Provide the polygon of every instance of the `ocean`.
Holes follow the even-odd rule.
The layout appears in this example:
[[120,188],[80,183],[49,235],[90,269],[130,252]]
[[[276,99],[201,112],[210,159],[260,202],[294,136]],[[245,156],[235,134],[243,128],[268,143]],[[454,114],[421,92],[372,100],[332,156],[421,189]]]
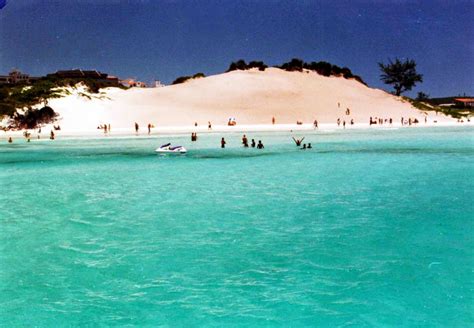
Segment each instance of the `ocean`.
[[[422,128],[342,130],[288,133],[247,133],[249,139],[262,140],[266,149],[243,148],[240,143],[242,133],[201,135],[194,144],[188,136],[163,135],[115,138],[38,140],[0,143],[0,327],[148,326],[152,327],[273,326],[370,327],[378,326],[466,327],[474,325],[474,236],[473,231],[474,205],[474,130],[469,127],[439,128]],[[168,141],[188,147],[188,155],[158,156],[153,150]],[[300,151],[290,139],[304,137],[314,148]],[[227,139],[227,149],[219,148],[222,135]]]

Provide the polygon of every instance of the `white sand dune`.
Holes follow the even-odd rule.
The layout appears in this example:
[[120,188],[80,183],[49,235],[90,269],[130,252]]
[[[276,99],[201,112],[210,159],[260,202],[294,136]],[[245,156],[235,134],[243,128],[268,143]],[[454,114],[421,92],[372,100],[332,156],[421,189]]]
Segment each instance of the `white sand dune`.
[[[319,123],[335,123],[338,118],[347,122],[354,118],[356,125],[362,123],[366,125],[370,117],[393,118],[395,123],[399,123],[401,117],[418,118],[422,123],[425,115],[400,98],[378,89],[370,88],[354,80],[340,77],[325,77],[311,71],[299,72],[289,72],[275,68],[270,68],[263,72],[256,70],[238,71],[192,80],[182,84],[156,88],[123,90],[114,88],[104,89],[102,99],[89,99],[79,96],[77,89],[72,95],[51,101],[50,106],[60,114],[62,131],[94,131],[99,124],[110,124],[114,130],[132,129],[135,121],[143,128],[150,122],[158,128],[183,127],[193,127],[195,122],[204,128],[210,120],[214,126],[225,126],[230,117],[235,117],[239,126],[270,124],[273,116],[278,124],[295,124],[297,120],[309,124],[317,119]],[[445,116],[430,114],[429,121],[453,121]],[[346,108],[350,108],[350,115],[345,115]]]

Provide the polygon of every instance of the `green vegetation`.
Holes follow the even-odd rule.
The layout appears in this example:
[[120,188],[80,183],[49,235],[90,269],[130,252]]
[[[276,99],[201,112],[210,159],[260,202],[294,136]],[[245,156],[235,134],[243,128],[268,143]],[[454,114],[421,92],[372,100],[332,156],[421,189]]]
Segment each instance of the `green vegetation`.
[[422,111],[435,111],[454,118],[457,119],[467,118],[473,116],[474,112],[473,113],[473,108],[461,107],[460,105],[444,106],[440,106],[433,104],[431,99],[426,99],[423,101],[412,99],[408,97],[401,97],[405,100],[409,102],[416,108]]
[[265,70],[268,66],[261,61],[252,61],[247,64],[244,60],[241,59],[236,62],[232,62],[226,72],[228,72],[236,70],[246,70],[254,68],[258,68],[260,72],[261,71],[265,71]]
[[[59,98],[70,94],[64,88],[69,87],[73,87],[79,83],[85,84],[88,92],[95,94],[102,88],[111,86],[125,88],[117,83],[112,85],[108,82],[90,79],[64,79],[53,77],[44,77],[32,84],[21,83],[0,85],[0,119],[6,116],[11,119],[10,129],[35,128],[42,125],[54,122],[56,116],[52,107],[46,107],[50,99]],[[43,109],[33,109],[38,105],[43,105]]]
[[[292,60],[288,62],[276,67],[290,72],[301,72],[305,69],[316,72],[321,75],[326,76],[341,76],[347,79],[354,79],[363,84],[366,85],[362,78],[356,75],[353,75],[350,69],[346,67],[342,68],[324,61],[307,63],[302,60],[297,58],[293,58]],[[264,71],[268,66],[264,62],[260,61],[252,61],[247,64],[244,60],[240,59],[240,60],[231,63],[227,71],[226,72],[237,70],[246,70],[254,68],[258,68],[260,71]]]
[[411,90],[413,86],[415,86],[417,82],[422,82],[422,75],[416,72],[416,64],[414,60],[409,60],[407,59],[404,63],[397,58],[393,63],[390,59],[388,64],[386,65],[382,63],[378,63],[382,73],[380,77],[382,81],[386,84],[393,85],[395,91],[395,95],[400,96],[402,92]]
[[429,100],[429,95],[423,92],[418,92],[416,100],[421,101],[425,101]]
[[12,129],[34,129],[42,125],[54,122],[58,115],[50,106],[46,106],[40,109],[29,109],[23,114],[17,113],[13,122],[12,123]]
[[197,73],[192,76],[185,76],[179,77],[172,82],[172,85],[179,84],[183,83],[191,79],[201,78],[205,77],[205,74],[201,72]]

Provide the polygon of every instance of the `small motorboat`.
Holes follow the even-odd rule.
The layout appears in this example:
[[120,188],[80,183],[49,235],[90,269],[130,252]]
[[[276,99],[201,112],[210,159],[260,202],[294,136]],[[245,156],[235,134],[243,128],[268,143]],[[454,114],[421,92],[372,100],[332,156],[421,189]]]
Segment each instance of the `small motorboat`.
[[187,152],[186,148],[182,146],[171,146],[171,143],[168,143],[161,146],[155,150],[158,153],[176,153],[183,154]]

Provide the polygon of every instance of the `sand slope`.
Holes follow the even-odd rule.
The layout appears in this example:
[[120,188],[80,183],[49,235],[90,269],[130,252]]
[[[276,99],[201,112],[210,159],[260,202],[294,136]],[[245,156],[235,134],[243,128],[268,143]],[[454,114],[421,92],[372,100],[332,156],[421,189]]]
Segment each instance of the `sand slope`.
[[[50,104],[61,116],[60,124],[64,130],[86,131],[95,129],[101,123],[111,124],[115,128],[132,128],[135,121],[144,127],[150,122],[158,127],[175,126],[191,126],[197,121],[201,127],[210,121],[215,125],[225,125],[230,117],[235,117],[238,124],[270,124],[273,115],[280,124],[293,124],[298,120],[309,124],[316,119],[321,123],[335,123],[338,117],[347,122],[354,118],[355,123],[368,123],[369,116],[387,118],[391,117],[398,123],[401,117],[417,117],[420,121],[424,119],[424,114],[399,98],[377,89],[370,88],[356,81],[337,77],[325,77],[313,72],[288,72],[275,68],[270,68],[263,72],[257,70],[245,71],[236,71],[189,81],[183,84],[158,88],[121,90],[112,88],[103,90],[102,99],[89,99],[78,96],[76,91],[71,95],[64,98],[52,100]],[[436,120],[449,120],[448,118],[436,116]],[[350,108],[350,116],[345,115],[346,108]]]

